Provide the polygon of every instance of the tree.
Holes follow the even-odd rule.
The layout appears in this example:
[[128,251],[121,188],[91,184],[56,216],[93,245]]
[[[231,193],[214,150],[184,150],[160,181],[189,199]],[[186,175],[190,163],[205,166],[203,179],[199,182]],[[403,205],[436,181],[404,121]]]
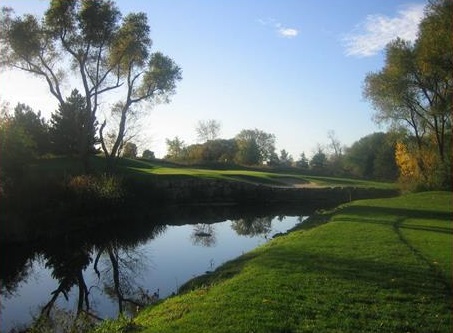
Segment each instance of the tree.
[[137,145],[131,142],[127,142],[124,146],[122,152],[122,156],[128,158],[136,158],[137,156]]
[[325,169],[327,165],[327,157],[322,148],[320,147],[319,146],[317,151],[313,156],[310,161],[310,168],[315,171],[319,172],[325,170]]
[[193,162],[197,163],[198,162],[202,162],[204,158],[205,147],[204,144],[193,144],[183,148],[184,153],[180,153],[181,157],[183,156],[185,161],[189,162]]
[[174,160],[178,160],[182,158],[185,147],[184,141],[180,139],[176,136],[173,140],[167,139],[166,138],[167,149],[167,153],[166,158],[169,159]]
[[275,152],[275,135],[256,129],[252,130],[248,130],[242,130],[235,138],[238,143],[238,148],[243,151],[238,154],[244,157],[248,155],[248,159],[252,157],[252,149],[257,149],[257,151],[253,153],[255,156],[250,160],[256,159],[256,163],[252,164],[261,164],[269,161]]
[[216,121],[217,120],[209,119],[211,120],[203,121],[199,121],[196,127],[196,131],[198,140],[200,142],[204,142],[217,139],[219,135],[221,126],[220,122]]
[[296,161],[296,166],[302,169],[308,169],[309,165],[309,162],[304,152],[302,152],[298,161]]
[[[451,132],[452,82],[453,57],[451,36],[452,26],[452,2],[448,0],[433,0],[427,7],[426,15],[420,24],[418,37],[414,44],[398,38],[387,45],[384,69],[378,72],[368,74],[365,79],[364,96],[370,100],[376,111],[374,118],[379,123],[388,123],[395,128],[402,127],[408,131],[408,136],[415,138],[415,144],[414,149],[419,152],[414,154],[420,171],[424,176],[425,180],[429,177],[428,172],[429,167],[424,165],[423,155],[422,151],[433,148],[436,152],[439,162],[439,167],[445,170],[449,169],[450,161],[449,137]],[[451,177],[450,172],[446,171],[444,176]]]
[[[97,116],[103,97],[123,95],[114,105],[120,110],[120,119],[116,133],[116,139],[110,151],[104,143],[102,133],[106,125],[106,119],[99,130],[102,147],[106,156],[115,157],[122,144],[128,116],[133,113],[142,102],[168,102],[171,95],[175,93],[176,84],[181,78],[181,71],[173,60],[159,52],[151,53],[151,40],[149,36],[150,30],[145,13],[130,13],[121,20],[121,14],[113,1],[101,0],[94,1],[82,0],[69,0],[65,1],[52,1],[42,20],[28,14],[21,17],[13,17],[13,9],[3,8],[0,20],[0,67],[22,70],[44,79],[48,85],[50,93],[56,98],[61,107],[66,103],[62,89],[63,84],[70,74],[73,81],[78,80],[77,85],[83,87],[82,95],[85,99],[85,107],[89,116],[87,133],[96,128]],[[87,149],[89,145],[85,143],[81,145]],[[88,154],[88,150],[83,153],[84,157]]]
[[54,151],[58,154],[74,154],[83,155],[86,151],[94,152],[94,145],[96,141],[95,134],[95,128],[89,125],[90,119],[90,114],[86,107],[86,99],[79,93],[77,89],[74,89],[69,97],[65,100],[64,104],[60,104],[59,108],[51,116],[51,121],[50,136]]
[[328,133],[328,138],[330,142],[329,144],[329,148],[332,150],[334,159],[335,158],[339,158],[341,157],[343,152],[343,148],[340,141],[337,137],[335,131],[331,130],[329,130]]
[[48,126],[45,121],[41,116],[41,112],[35,113],[31,107],[26,105],[22,103],[18,103],[14,110],[14,116],[13,121],[15,126],[21,127],[30,137],[31,140],[35,143],[36,147],[36,154],[41,155],[50,152],[50,144],[49,137]]
[[329,151],[328,158],[328,166],[329,174],[333,176],[343,176],[345,171],[344,168],[344,159],[343,152],[344,148],[340,141],[337,137],[335,131],[329,130],[327,134],[330,143],[326,146]]
[[235,162],[239,164],[250,165],[258,165],[261,161],[261,157],[258,145],[255,140],[251,139],[242,139],[237,141],[237,145],[238,149],[235,158]]
[[144,150],[142,154],[142,158],[150,160],[154,160],[155,158],[155,156],[154,152],[148,149]]
[[363,178],[394,181],[397,177],[398,172],[395,160],[395,140],[394,135],[380,132],[378,133],[374,133],[361,138],[357,141],[353,143],[351,147],[346,150],[345,157],[345,163],[346,167],[353,176]]
[[280,156],[279,159],[280,165],[287,166],[291,166],[293,159],[291,155],[284,149],[283,148],[280,152]]
[[18,179],[22,174],[27,165],[35,158],[36,144],[33,140],[30,134],[25,131],[23,127],[15,125],[14,121],[10,116],[3,114],[0,118],[0,192],[3,191],[4,176],[14,180]]
[[227,162],[232,162],[235,154],[237,150],[236,144],[237,143],[233,140],[216,139],[218,140],[209,140],[203,144],[204,149],[203,154],[203,160],[205,161],[226,163]]

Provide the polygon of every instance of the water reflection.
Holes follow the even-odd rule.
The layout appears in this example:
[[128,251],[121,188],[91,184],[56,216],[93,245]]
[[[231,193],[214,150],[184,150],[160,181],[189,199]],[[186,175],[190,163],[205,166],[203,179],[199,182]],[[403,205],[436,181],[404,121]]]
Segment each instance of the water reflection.
[[[140,308],[156,301],[161,296],[158,288],[150,290],[143,284],[143,273],[149,271],[149,255],[142,246],[154,243],[154,239],[163,234],[169,225],[185,225],[193,223],[189,237],[192,244],[198,247],[216,248],[219,237],[223,239],[224,229],[217,230],[215,223],[227,220],[231,221],[230,228],[238,235],[250,237],[258,236],[267,237],[272,229],[272,221],[276,216],[281,220],[288,215],[301,217],[311,214],[316,207],[291,206],[287,207],[256,207],[222,206],[201,207],[189,206],[187,207],[171,207],[153,212],[148,211],[126,218],[110,218],[95,227],[33,244],[5,245],[0,247],[0,255],[1,331],[13,329],[13,322],[23,318],[4,318],[5,302],[13,298],[27,297],[27,295],[19,295],[20,285],[29,282],[37,258],[41,258],[44,267],[48,269],[54,281],[46,281],[47,285],[53,283],[45,301],[40,303],[39,309],[35,314],[35,323],[62,327],[61,315],[72,319],[72,325],[78,325],[80,332],[80,318],[84,321],[84,327],[88,327],[105,316],[105,304],[99,300],[98,295],[107,298],[116,308],[114,312],[132,315]],[[215,264],[221,264],[210,257],[207,269],[213,270]],[[171,252],[179,249],[177,243],[165,251]],[[25,314],[28,309],[22,309]]]
[[[102,284],[104,293],[118,305],[118,313],[123,313],[126,307],[132,314],[137,307],[142,307],[153,301],[156,294],[151,295],[137,282],[137,278],[146,267],[143,266],[146,261],[143,253],[137,251],[135,247],[129,246],[122,247],[116,243],[112,242],[98,251],[93,268]],[[103,257],[104,261],[104,268],[101,272],[99,269],[99,260]]]
[[255,218],[249,217],[236,220],[232,221],[232,225],[231,226],[233,230],[235,230],[238,235],[245,235],[250,237],[260,235],[268,235],[271,230],[271,226],[273,218],[271,215],[267,217],[259,217]]
[[192,232],[191,238],[193,245],[195,245],[207,247],[212,247],[216,245],[216,239],[215,228],[213,225],[207,224],[198,224],[194,226],[193,234]]

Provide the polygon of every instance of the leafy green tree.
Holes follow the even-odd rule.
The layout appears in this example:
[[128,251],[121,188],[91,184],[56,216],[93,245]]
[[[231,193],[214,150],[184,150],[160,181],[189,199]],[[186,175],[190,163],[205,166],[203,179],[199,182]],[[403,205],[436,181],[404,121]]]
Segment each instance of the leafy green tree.
[[52,143],[54,152],[58,154],[67,154],[82,155],[87,151],[94,152],[94,145],[96,141],[94,127],[89,125],[90,119],[90,114],[86,107],[86,99],[79,93],[77,89],[74,89],[69,97],[59,107],[51,116],[50,138]]
[[26,105],[22,103],[18,103],[14,110],[14,116],[13,121],[15,126],[21,127],[34,143],[36,147],[36,152],[39,156],[50,152],[50,148],[49,131],[48,126],[45,121],[41,116],[41,112],[35,113],[31,107]]
[[[453,57],[451,36],[453,3],[449,0],[432,0],[427,7],[425,18],[421,21],[417,40],[413,43],[401,39],[397,39],[388,44],[386,49],[385,64],[382,70],[367,75],[364,88],[364,96],[370,100],[376,111],[374,118],[379,123],[387,123],[396,128],[403,127],[408,131],[408,135],[415,138],[414,154],[416,158],[419,169],[424,176],[425,180],[429,178],[428,169],[432,169],[424,165],[423,152],[432,148],[436,151],[439,162],[439,168],[449,169],[445,166],[450,165],[449,134],[451,130],[452,89],[453,79],[451,74],[453,69]],[[446,172],[445,177],[451,177],[450,172]]]
[[[239,150],[238,155],[238,159],[242,161],[243,164],[246,160],[250,162],[252,161],[257,163],[245,163],[248,164],[262,164],[270,161],[271,157],[275,154],[275,135],[257,129],[242,130],[235,138],[237,142]],[[255,149],[257,151],[252,151]]]
[[191,145],[185,148],[185,157],[187,161],[196,162],[205,162],[226,163],[230,163],[234,161],[238,148],[234,139],[217,139],[215,140],[209,140],[201,144],[197,144]]
[[166,158],[168,159],[175,160],[179,160],[183,159],[185,147],[184,141],[180,139],[176,136],[173,140],[167,139],[166,138],[167,149],[167,153]]
[[387,135],[384,142],[378,147],[373,163],[373,178],[378,180],[382,180],[393,181],[397,179],[398,175],[398,169],[395,158],[395,147],[396,143],[393,137],[388,134]]
[[142,158],[150,160],[154,160],[155,158],[155,156],[154,152],[148,149],[144,150],[142,154]]
[[230,140],[219,139],[215,140],[209,140],[203,144],[203,150],[202,154],[203,158],[203,161],[216,162],[220,162],[225,163],[233,161],[237,149],[235,140]]
[[383,180],[396,180],[398,172],[395,160],[395,139],[393,135],[380,132],[368,135],[353,143],[351,147],[346,150],[345,159],[346,166],[354,176],[363,178]]
[[280,160],[279,157],[276,152],[273,152],[270,157],[266,164],[270,166],[278,166],[280,164]]
[[261,163],[261,156],[258,145],[254,139],[241,139],[236,141],[238,149],[235,158],[235,162],[239,164],[250,165],[257,165]]
[[280,165],[287,166],[291,166],[292,162],[293,164],[293,159],[291,155],[284,149],[283,148],[280,152],[280,155],[279,159]]
[[[116,157],[122,144],[128,117],[137,111],[135,107],[144,102],[168,102],[171,95],[175,93],[177,81],[181,80],[181,71],[173,60],[159,52],[151,53],[152,40],[149,36],[150,30],[145,13],[130,13],[123,17],[113,1],[101,0],[94,1],[84,0],[71,0],[59,1],[52,1],[42,20],[29,14],[13,18],[13,9],[3,8],[0,20],[0,66],[6,68],[19,69],[41,78],[47,83],[51,94],[56,98],[61,107],[66,103],[62,87],[66,80],[70,78],[84,89],[82,93],[85,99],[85,107],[89,116],[87,133],[95,130],[98,111],[103,98],[124,96],[114,104],[121,111],[116,134],[116,140],[109,151],[103,141],[102,132],[106,125],[106,120],[101,126],[99,135],[105,155],[109,157]],[[84,142],[81,146],[87,149],[83,155],[87,156],[89,144]]]
[[126,142],[123,147],[122,154],[123,157],[130,158],[136,158],[137,156],[137,145],[131,142]]
[[193,163],[202,162],[204,157],[203,157],[205,149],[205,146],[202,144],[193,144],[183,148],[180,159],[181,159],[183,156],[185,161]]
[[12,118],[7,115],[2,115],[0,118],[0,184],[0,193],[3,189],[4,177],[15,180],[19,178],[27,166],[35,157],[36,145],[31,136],[22,126],[17,126]]

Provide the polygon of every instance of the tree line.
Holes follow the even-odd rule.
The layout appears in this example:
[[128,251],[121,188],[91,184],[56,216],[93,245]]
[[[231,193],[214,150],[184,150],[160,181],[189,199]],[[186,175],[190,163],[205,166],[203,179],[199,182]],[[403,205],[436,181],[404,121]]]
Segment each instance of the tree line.
[[[167,155],[163,158],[170,161],[193,164],[228,165],[237,164],[246,166],[293,167],[305,172],[325,175],[344,176],[394,181],[398,173],[395,158],[396,138],[393,134],[374,133],[362,138],[349,147],[343,147],[333,131],[328,133],[329,144],[324,146],[319,145],[313,156],[309,159],[304,152],[296,160],[283,148],[278,155],[275,147],[276,135],[257,129],[244,129],[231,139],[218,138],[221,126],[219,121],[209,120],[205,122],[199,122],[195,130],[198,134],[199,143],[187,145],[179,138],[167,139]],[[94,147],[99,141],[93,131],[89,132],[83,126],[85,114],[84,99],[75,89],[64,105],[53,112],[49,121],[45,120],[39,112],[35,112],[31,107],[19,102],[12,111],[7,105],[3,106],[0,118],[0,151],[2,158],[1,171],[12,178],[20,176],[25,169],[34,159],[54,155],[79,156],[81,142],[91,142],[91,153],[100,152]],[[131,158],[138,158],[138,147],[132,141],[128,141],[118,151],[121,156]],[[149,160],[155,159],[154,153],[146,148],[140,157]]]
[[231,139],[212,138],[201,143],[187,145],[178,137],[166,140],[167,146],[167,154],[164,159],[175,162],[190,164],[228,165],[237,164],[245,166],[280,168],[292,168],[296,171],[321,175],[340,176],[350,176],[360,178],[391,181],[396,181],[398,174],[398,168],[395,157],[397,138],[393,133],[373,133],[362,138],[355,142],[349,147],[344,147],[331,130],[328,134],[329,143],[325,145],[319,145],[313,155],[309,159],[303,151],[296,160],[284,149],[277,153],[275,145],[276,139],[275,135],[258,129],[244,129]]

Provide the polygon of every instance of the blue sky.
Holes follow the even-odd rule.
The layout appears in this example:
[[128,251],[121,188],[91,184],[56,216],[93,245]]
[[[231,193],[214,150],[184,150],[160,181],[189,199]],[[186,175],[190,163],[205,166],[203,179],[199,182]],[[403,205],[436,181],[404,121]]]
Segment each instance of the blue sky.
[[[198,121],[213,119],[221,123],[221,138],[232,138],[243,129],[258,129],[275,134],[277,150],[286,149],[296,160],[303,151],[309,157],[318,146],[328,144],[327,132],[333,130],[342,144],[349,145],[366,135],[383,129],[373,123],[371,105],[362,98],[362,85],[366,74],[383,67],[383,49],[386,43],[397,36],[414,40],[426,1],[380,0],[188,0],[160,0],[140,1],[122,0],[116,2],[122,13],[142,11],[148,14],[154,51],[160,51],[173,58],[183,71],[183,79],[178,85],[177,93],[169,105],[157,105],[139,123],[142,135],[136,138],[139,148],[153,150],[159,158],[166,153],[165,139],[177,136],[187,144],[196,143],[195,127]],[[18,72],[1,72],[0,77],[0,99],[11,103],[24,102],[48,117],[57,104],[49,95],[44,82]],[[0,0],[0,5],[13,7],[18,15],[27,12],[42,15],[49,2],[41,0]],[[108,110],[110,104],[106,101],[103,109]]]

